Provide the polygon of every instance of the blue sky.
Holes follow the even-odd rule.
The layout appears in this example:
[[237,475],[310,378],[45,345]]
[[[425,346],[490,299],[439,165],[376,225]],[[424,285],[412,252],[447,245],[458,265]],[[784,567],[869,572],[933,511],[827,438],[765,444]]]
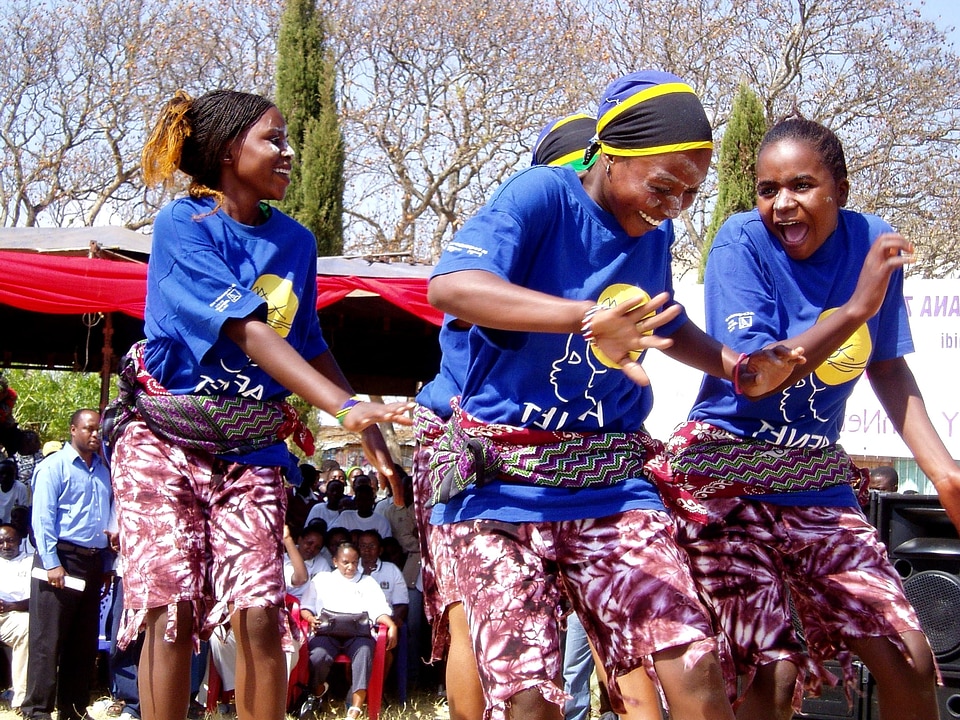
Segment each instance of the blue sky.
[[911,4],[917,7],[925,18],[935,22],[942,30],[951,25],[954,29],[949,37],[953,44],[955,50],[960,51],[960,4],[955,0],[926,0],[921,4],[920,0],[911,0]]

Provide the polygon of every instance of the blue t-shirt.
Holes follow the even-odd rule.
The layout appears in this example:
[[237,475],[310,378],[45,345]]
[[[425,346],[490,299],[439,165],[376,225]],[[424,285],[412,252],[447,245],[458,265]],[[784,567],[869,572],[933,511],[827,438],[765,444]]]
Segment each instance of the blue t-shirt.
[[[879,235],[893,230],[876,217],[841,209],[837,229],[811,257],[801,262],[789,257],[776,238],[767,231],[756,209],[730,217],[719,230],[711,249],[705,275],[706,332],[739,352],[753,352],[771,343],[800,334],[851,298],[870,247]],[[872,361],[893,359],[914,351],[902,289],[903,277],[899,271],[892,275],[881,309],[815,371],[796,384],[768,398],[753,402],[735,394],[730,381],[706,376],[689,417],[719,426],[737,435],[784,446],[818,448],[837,442],[847,402],[856,382]],[[845,488],[825,491],[852,500],[852,493]],[[810,493],[786,495],[799,503]]]
[[[257,366],[221,330],[227,320],[255,315],[269,324],[309,361],[328,350],[321,332],[316,309],[317,256],[315,239],[307,229],[275,208],[260,226],[246,226],[232,219],[222,210],[213,213],[213,199],[182,198],[165,205],[156,218],[148,273],[145,331],[147,339],[145,358],[147,370],[172,394],[203,394],[248,397],[265,401],[286,398],[290,392]],[[286,465],[289,453],[283,442],[242,458],[246,464]]]
[[435,378],[422,387],[416,398],[417,403],[429,409],[442,419],[447,420],[452,414],[450,400],[454,397],[462,394],[463,376],[469,360],[468,347],[468,327],[459,326],[456,318],[445,314],[438,338],[441,353],[441,359],[438,373]]
[[[488,204],[459,231],[435,267],[434,276],[465,270],[486,270],[516,285],[572,300],[591,300],[612,305],[644,290],[649,296],[672,290],[670,247],[674,239],[672,223],[667,222],[640,237],[627,236],[613,215],[600,208],[585,192],[575,171],[569,168],[540,166],[523,170],[501,185]],[[550,430],[619,432],[640,430],[653,404],[652,388],[637,386],[616,367],[609,366],[590,348],[579,333],[565,334],[502,331],[473,326],[468,332],[469,360],[463,378],[462,407],[481,421]],[[600,517],[636,507],[661,507],[657,493],[645,478],[637,478],[613,487],[576,490],[537,487],[520,483],[496,482],[479,489],[471,488],[434,511],[434,522],[451,522],[484,516],[512,522]],[[657,331],[669,337],[688,321],[684,313]]]

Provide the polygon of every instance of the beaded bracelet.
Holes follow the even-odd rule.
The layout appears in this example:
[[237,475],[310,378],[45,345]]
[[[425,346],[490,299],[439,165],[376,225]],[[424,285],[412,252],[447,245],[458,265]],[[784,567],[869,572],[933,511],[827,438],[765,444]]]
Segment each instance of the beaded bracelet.
[[749,360],[749,355],[745,353],[741,353],[738,358],[732,372],[733,380],[733,385],[735,394],[739,395],[743,394],[740,384],[740,372],[745,360]]
[[335,415],[338,424],[343,425],[345,417],[353,407],[365,401],[354,395],[347,399],[343,404],[340,409]]
[[596,345],[592,328],[592,320],[594,315],[601,310],[604,309],[604,305],[595,304],[585,312],[582,320],[581,329],[581,333],[584,339],[591,345]]

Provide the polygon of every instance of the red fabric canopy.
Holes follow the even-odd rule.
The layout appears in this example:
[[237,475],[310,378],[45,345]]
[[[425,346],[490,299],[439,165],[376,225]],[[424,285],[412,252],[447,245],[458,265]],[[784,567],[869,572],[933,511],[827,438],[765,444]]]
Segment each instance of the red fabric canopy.
[[[57,314],[78,314],[96,312],[119,312],[142,319],[144,315],[147,265],[113,260],[0,251],[0,303],[29,311]],[[318,279],[318,310],[346,297],[354,290],[370,292],[434,325],[441,325],[442,313],[429,305],[426,298],[427,278],[414,278],[335,276],[320,275]]]

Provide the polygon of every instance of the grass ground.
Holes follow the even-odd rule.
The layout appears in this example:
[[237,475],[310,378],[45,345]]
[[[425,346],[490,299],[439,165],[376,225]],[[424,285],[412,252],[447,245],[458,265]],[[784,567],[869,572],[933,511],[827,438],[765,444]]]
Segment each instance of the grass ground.
[[[410,695],[407,704],[401,705],[386,698],[380,714],[380,720],[447,720],[449,715],[445,701],[434,693],[417,692]],[[342,704],[326,703],[318,716],[319,720],[338,720],[345,717],[345,708]],[[106,720],[104,709],[110,702],[98,702],[91,706],[90,716],[95,720]],[[0,720],[19,720],[19,716],[3,708],[0,712]],[[235,720],[235,715],[212,714],[208,716],[208,720]],[[288,716],[289,720],[295,720],[292,716]]]

